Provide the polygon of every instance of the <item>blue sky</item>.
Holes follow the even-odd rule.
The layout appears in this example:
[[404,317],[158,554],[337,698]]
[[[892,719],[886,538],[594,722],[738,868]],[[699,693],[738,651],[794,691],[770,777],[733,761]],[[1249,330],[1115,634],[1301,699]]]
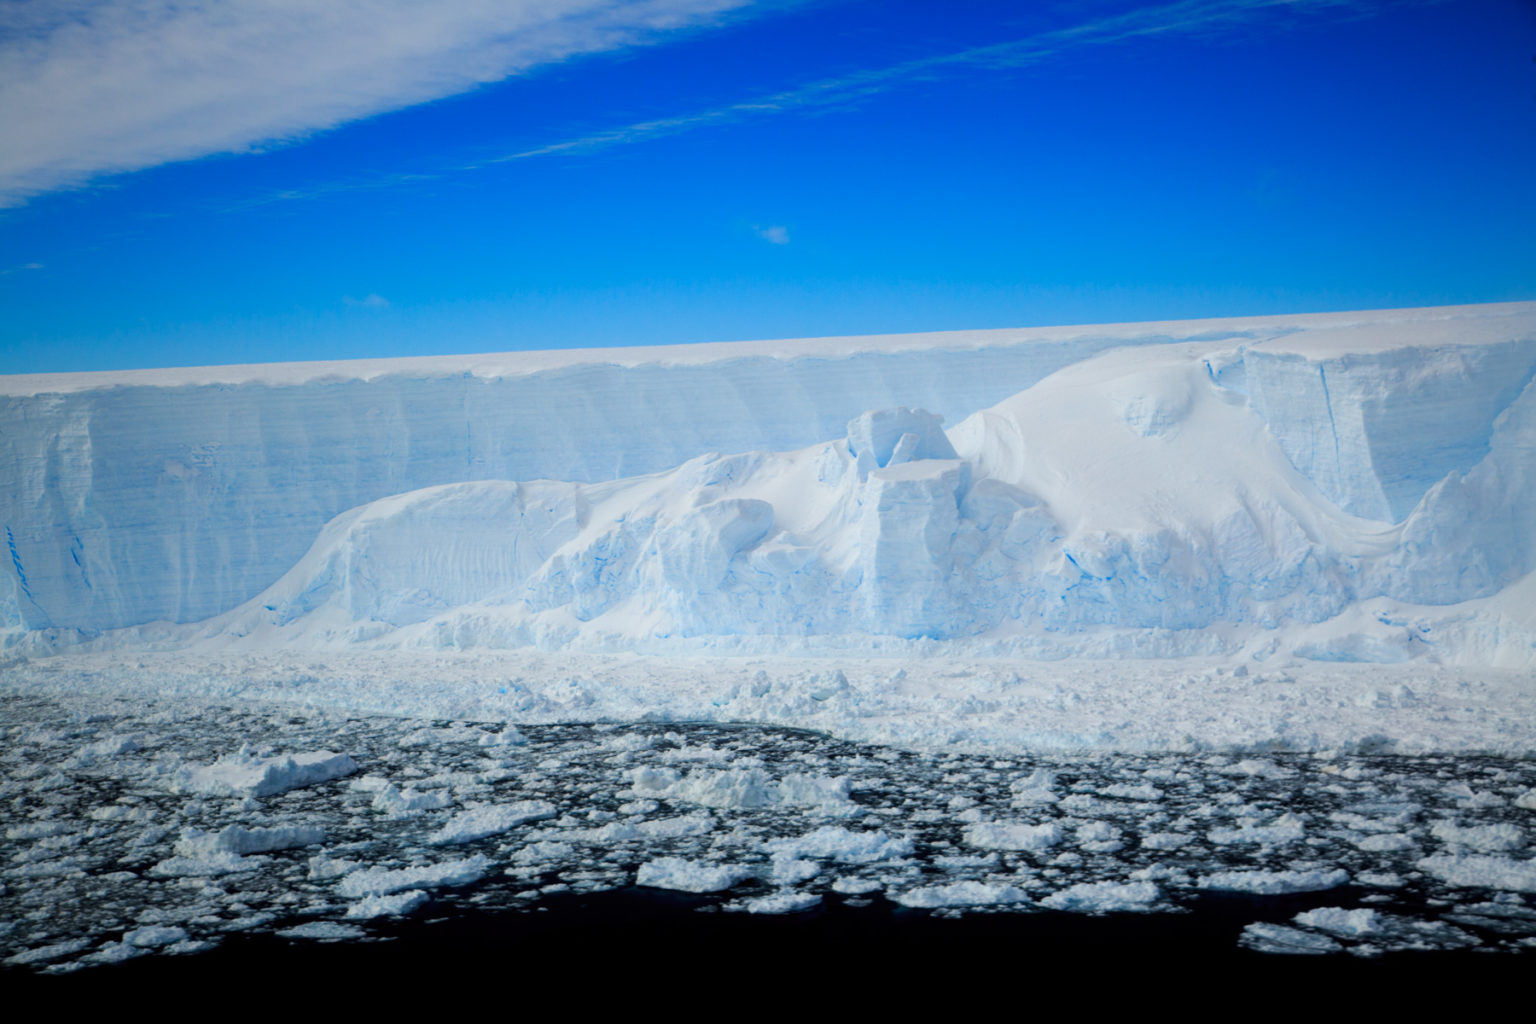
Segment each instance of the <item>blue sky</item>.
[[1529,0],[1373,3],[1330,0],[1180,0],[1172,3],[649,0],[550,0],[424,5],[368,0],[309,6],[262,0],[200,8],[157,0],[0,1],[0,373],[943,330],[1536,299],[1536,5]]

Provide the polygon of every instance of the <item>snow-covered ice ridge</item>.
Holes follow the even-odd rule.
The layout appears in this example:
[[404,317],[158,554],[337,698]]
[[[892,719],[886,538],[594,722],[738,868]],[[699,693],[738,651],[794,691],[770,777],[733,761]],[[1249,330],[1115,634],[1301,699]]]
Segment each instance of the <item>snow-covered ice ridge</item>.
[[1442,309],[690,347],[0,378],[0,503],[10,587],[0,606],[11,647],[38,654],[62,645],[488,647],[730,653],[909,648],[945,640],[990,655],[1194,655],[1531,667],[1536,651],[1536,303]]

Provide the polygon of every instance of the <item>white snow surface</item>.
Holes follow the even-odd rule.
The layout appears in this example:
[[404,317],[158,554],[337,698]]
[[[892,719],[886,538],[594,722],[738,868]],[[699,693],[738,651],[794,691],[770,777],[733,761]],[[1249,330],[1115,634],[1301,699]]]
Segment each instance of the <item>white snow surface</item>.
[[[1397,661],[1420,657],[1531,665],[1530,601],[1482,605],[1535,570],[1536,303],[1439,309],[731,346],[35,377],[0,379],[0,516],[7,529],[9,594],[0,604],[13,644],[34,652],[89,639],[108,646],[226,641],[304,646],[364,643],[428,647],[566,645],[652,649],[679,638],[783,648],[786,637],[1006,638],[1019,653],[1078,653],[1085,630],[1101,652],[1188,653],[1273,644],[1322,660]],[[96,632],[157,621],[188,623],[99,637]]]
[[[22,691],[125,691],[316,702],[367,710],[526,722],[653,718],[793,724],[884,743],[1063,750],[1344,749],[1536,751],[1530,680],[1536,649],[1536,302],[1501,305],[877,338],[0,378],[0,685]],[[177,774],[184,792],[259,797],[352,771],[341,761],[258,763],[247,756]],[[847,805],[847,793],[766,791],[746,769],[696,769],[666,784],[668,795],[713,807],[763,800]],[[378,797],[386,813],[411,813],[408,790]],[[1019,808],[1056,799],[1048,784],[1016,794]],[[1217,842],[1279,841],[1250,830]]]

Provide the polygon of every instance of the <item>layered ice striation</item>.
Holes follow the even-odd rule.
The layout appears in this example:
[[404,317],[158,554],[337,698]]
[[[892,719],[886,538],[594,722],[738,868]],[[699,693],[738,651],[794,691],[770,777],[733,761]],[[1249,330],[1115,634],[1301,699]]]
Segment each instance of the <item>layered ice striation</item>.
[[[1425,654],[1527,664],[1536,654],[1529,637],[1477,604],[1523,582],[1536,567],[1536,304],[1099,329],[1051,338],[978,335],[872,354],[849,342],[772,361],[726,347],[671,368],[649,356],[626,368],[575,364],[518,375],[312,377],[280,367],[294,382],[223,385],[230,413],[250,403],[254,424],[282,409],[286,441],[224,454],[228,421],[208,416],[206,384],[159,387],[164,407],[202,410],[175,425],[95,440],[93,412],[138,391],[91,387],[8,399],[8,415],[75,408],[83,432],[43,438],[31,424],[6,438],[21,486],[10,497],[11,620],[25,627],[99,628],[158,618],[207,621],[146,636],[450,647],[584,644],[629,647],[685,638],[879,636],[943,640],[1132,631],[1161,635],[1304,628],[1289,639],[1304,657],[1391,662]],[[125,445],[112,470],[164,445],[204,444],[202,470],[183,460],[177,486],[212,487],[214,498],[174,501],[163,474],[131,481],[98,464],[100,445]],[[573,380],[539,397],[542,420],[507,434],[509,408],[452,396]],[[356,406],[388,393],[400,400],[370,421]],[[392,488],[399,492],[341,511],[351,497]],[[51,452],[31,461],[15,453],[27,443]],[[424,476],[461,480],[412,490]],[[106,526],[107,509],[136,525]],[[1458,606],[1438,619],[1423,606]]]

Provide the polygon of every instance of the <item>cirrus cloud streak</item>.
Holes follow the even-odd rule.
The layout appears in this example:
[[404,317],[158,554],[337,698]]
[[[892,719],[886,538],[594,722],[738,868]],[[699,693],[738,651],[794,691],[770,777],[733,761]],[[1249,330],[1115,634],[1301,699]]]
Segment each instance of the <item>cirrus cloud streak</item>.
[[81,0],[45,3],[20,0],[0,9],[0,206],[13,206],[44,192],[81,184],[98,176],[219,153],[236,153],[309,135],[360,118],[451,95],[562,59],[655,41],[668,32],[707,24],[750,0],[461,0],[447,5],[394,0],[232,0],[185,3],[172,0]]

